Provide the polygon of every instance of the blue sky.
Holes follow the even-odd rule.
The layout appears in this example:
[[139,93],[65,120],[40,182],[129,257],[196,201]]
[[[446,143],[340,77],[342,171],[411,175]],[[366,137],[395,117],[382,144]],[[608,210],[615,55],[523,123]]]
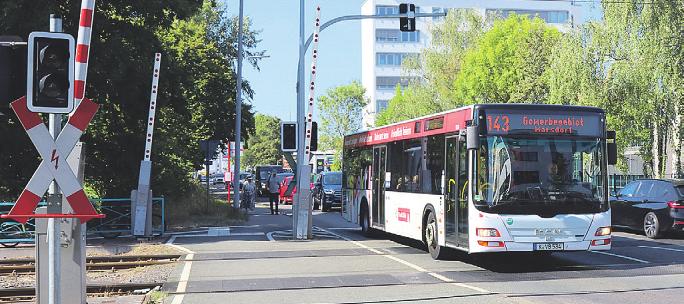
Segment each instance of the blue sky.
[[[277,116],[284,120],[296,120],[296,85],[299,31],[299,0],[244,0],[244,14],[252,19],[254,28],[262,30],[259,36],[261,38],[260,49],[264,49],[272,57],[263,59],[259,64],[261,71],[257,71],[247,64],[243,64],[243,75],[250,83],[255,92],[253,104],[257,112]],[[348,83],[354,80],[361,81],[360,21],[347,21],[331,26],[320,35],[316,96],[320,96],[329,88]],[[317,4],[321,6],[321,20],[326,21],[338,16],[360,14],[361,0],[325,0],[313,1],[307,0],[305,29],[308,35],[314,30],[315,10]],[[237,15],[239,0],[225,0],[231,14]],[[310,63],[305,68],[306,80],[310,77]],[[306,57],[309,63],[311,58],[310,51]]]
[[[259,72],[247,64],[243,65],[243,75],[250,83],[255,92],[253,104],[256,112],[277,116],[284,120],[296,120],[296,87],[299,29],[299,0],[244,0],[244,15],[251,18],[255,29],[261,30],[259,37],[261,41],[259,48],[265,50],[272,57],[261,59]],[[331,26],[321,33],[315,95],[319,96],[325,93],[327,89],[340,85],[347,84],[354,80],[361,81],[360,21],[345,21]],[[339,16],[360,14],[360,10],[363,0],[307,0],[305,29],[308,35],[312,33],[314,27],[315,9],[318,4],[321,8],[321,18],[323,22]],[[238,15],[239,0],[224,0],[231,15]],[[597,4],[585,3],[589,8],[590,19],[600,18],[601,14]],[[305,74],[308,82],[310,72],[310,62],[305,67]],[[308,63],[311,60],[310,50],[306,57]]]

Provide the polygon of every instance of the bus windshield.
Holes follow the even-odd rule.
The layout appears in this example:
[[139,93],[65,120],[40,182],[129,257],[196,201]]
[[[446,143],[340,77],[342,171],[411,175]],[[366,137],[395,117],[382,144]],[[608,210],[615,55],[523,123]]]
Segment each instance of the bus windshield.
[[507,214],[572,214],[601,212],[606,207],[602,176],[603,151],[600,138],[542,138],[499,136],[489,136],[482,139],[477,167],[476,206],[483,211]]

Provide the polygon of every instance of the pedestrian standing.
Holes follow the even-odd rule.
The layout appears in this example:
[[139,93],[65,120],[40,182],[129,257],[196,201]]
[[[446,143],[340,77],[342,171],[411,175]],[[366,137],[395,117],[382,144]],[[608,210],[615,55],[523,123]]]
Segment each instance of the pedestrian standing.
[[243,191],[244,208],[247,209],[254,210],[255,205],[256,187],[251,176],[249,176],[243,187]]
[[[276,176],[276,172],[272,172],[267,181],[269,195],[269,199],[270,207],[271,214],[279,214],[279,210],[278,209],[279,201],[278,197],[279,193],[279,187],[278,182]],[[275,212],[274,209],[274,204],[275,206]]]

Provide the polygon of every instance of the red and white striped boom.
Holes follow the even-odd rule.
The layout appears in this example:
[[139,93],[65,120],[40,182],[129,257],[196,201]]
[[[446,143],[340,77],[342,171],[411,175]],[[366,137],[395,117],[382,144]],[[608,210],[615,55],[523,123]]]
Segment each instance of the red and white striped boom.
[[76,70],[75,71],[74,106],[77,107],[85,95],[85,89],[91,39],[92,28],[94,13],[95,0],[82,0],[80,15],[79,29],[77,39],[75,63]]
[[316,68],[318,53],[318,47],[320,27],[320,21],[321,13],[320,6],[317,6],[316,24],[313,36],[314,38],[312,54],[312,63],[311,70],[310,87],[309,102],[308,113],[306,119],[306,127],[305,150],[305,159],[308,163],[311,153],[311,146],[312,124],[314,105],[315,96],[314,92],[316,76]]
[[151,150],[153,135],[153,129],[155,120],[156,106],[158,87],[159,77],[160,71],[161,53],[156,53],[154,61],[154,68],[152,80],[151,96],[150,101],[149,111],[149,115],[147,123],[147,130],[144,161],[149,161],[151,157]]

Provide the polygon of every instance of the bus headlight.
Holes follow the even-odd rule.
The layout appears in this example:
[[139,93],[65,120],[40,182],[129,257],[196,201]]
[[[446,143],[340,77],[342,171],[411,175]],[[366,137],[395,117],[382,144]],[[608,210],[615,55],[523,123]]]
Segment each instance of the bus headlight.
[[601,227],[597,229],[595,233],[595,236],[606,236],[611,235],[611,227]]
[[482,237],[500,237],[500,235],[497,229],[493,228],[477,228],[476,231],[476,235]]

